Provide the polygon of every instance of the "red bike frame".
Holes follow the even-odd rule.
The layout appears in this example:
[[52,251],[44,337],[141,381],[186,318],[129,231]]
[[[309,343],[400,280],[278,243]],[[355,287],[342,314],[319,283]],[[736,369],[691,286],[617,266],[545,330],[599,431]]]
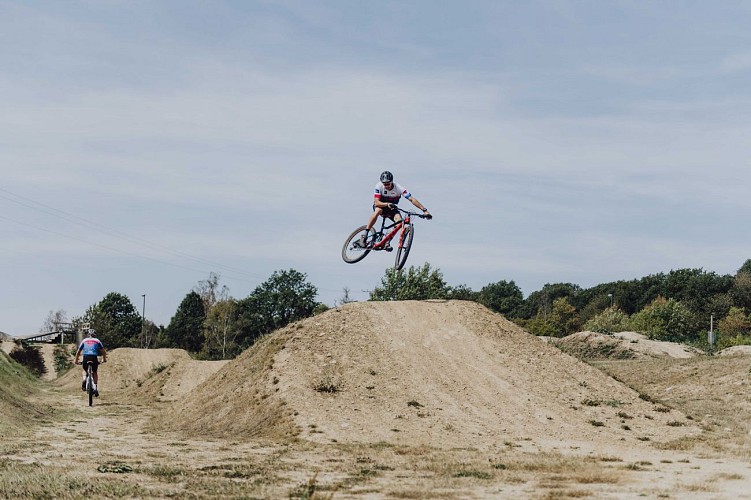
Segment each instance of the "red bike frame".
[[[387,244],[395,235],[401,228],[402,230],[400,237],[398,248],[402,248],[403,244],[404,236],[404,230],[405,224],[410,224],[410,215],[407,213],[401,221],[395,222],[393,226],[390,227],[391,231],[382,238],[382,240],[373,245],[373,250],[381,250],[385,248]],[[382,224],[382,232],[385,225],[386,218],[384,218]]]

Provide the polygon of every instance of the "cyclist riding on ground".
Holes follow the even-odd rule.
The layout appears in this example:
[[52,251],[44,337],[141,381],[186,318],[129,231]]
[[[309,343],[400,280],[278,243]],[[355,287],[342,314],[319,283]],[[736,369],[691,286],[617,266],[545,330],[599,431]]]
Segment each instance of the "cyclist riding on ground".
[[[408,200],[416,207],[422,211],[426,219],[432,219],[432,216],[426,208],[405,188],[399,184],[394,182],[393,174],[389,171],[384,171],[380,177],[380,181],[375,187],[373,208],[373,212],[366,226],[366,234],[367,234],[376,223],[379,216],[393,220],[395,222],[399,222],[402,218],[396,207],[402,196]],[[359,241],[360,246],[364,247],[366,236],[364,234]],[[390,246],[385,248],[390,251]]]
[[[102,363],[107,361],[107,353],[101,341],[96,337],[96,333],[94,329],[88,329],[88,337],[83,340],[79,346],[76,355],[74,363],[83,365],[83,373],[82,390],[86,392],[87,362],[92,361],[92,366],[94,389],[94,395],[98,397],[98,376],[97,369],[99,364],[98,355],[103,357]],[[83,353],[83,361],[81,364],[78,360]]]

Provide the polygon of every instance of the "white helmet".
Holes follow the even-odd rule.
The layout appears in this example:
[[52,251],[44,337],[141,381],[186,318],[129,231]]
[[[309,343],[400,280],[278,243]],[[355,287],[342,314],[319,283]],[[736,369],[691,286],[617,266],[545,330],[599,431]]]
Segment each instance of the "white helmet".
[[90,328],[87,333],[89,338],[92,338],[96,336],[96,333],[94,329],[92,328]]

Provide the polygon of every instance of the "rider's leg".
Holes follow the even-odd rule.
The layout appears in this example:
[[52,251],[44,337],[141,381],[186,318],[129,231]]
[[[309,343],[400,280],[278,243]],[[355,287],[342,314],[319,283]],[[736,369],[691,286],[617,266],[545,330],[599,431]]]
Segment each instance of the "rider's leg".
[[382,209],[377,207],[373,206],[373,212],[370,217],[366,226],[366,230],[365,234],[361,235],[358,244],[365,249],[367,237],[372,228],[375,224],[379,216],[382,212]]
[[378,218],[381,214],[382,213],[382,209],[374,206],[374,210],[366,226],[366,230],[369,232],[375,224]]
[[[395,224],[398,224],[402,219],[401,215],[397,212],[393,214],[392,220],[393,220]],[[393,250],[392,249],[390,242],[387,242],[385,247],[384,248],[385,250],[389,251]]]
[[82,390],[86,391],[86,383],[87,371],[84,364],[82,384]]

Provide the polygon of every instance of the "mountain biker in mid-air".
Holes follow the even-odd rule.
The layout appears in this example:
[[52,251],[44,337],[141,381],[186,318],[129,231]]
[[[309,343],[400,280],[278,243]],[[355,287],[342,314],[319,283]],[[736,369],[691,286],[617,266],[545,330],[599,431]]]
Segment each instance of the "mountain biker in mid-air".
[[[98,375],[97,371],[99,363],[98,358],[100,354],[103,358],[102,363],[107,362],[107,353],[101,341],[96,337],[96,333],[94,329],[88,329],[88,337],[83,340],[79,346],[76,355],[74,363],[83,365],[83,373],[82,390],[86,392],[87,362],[92,361],[92,366],[94,389],[94,395],[98,397]],[[79,362],[80,355],[83,354],[83,363]]]
[[[405,188],[399,184],[394,182],[393,174],[389,171],[384,171],[380,176],[380,181],[375,187],[373,207],[373,212],[366,226],[366,233],[360,238],[359,245],[365,247],[366,236],[375,224],[379,216],[390,219],[398,223],[402,218],[396,207],[402,196],[409,200],[413,205],[422,211],[426,219],[432,219],[432,216],[426,208]],[[391,250],[391,246],[386,246],[386,251]]]

